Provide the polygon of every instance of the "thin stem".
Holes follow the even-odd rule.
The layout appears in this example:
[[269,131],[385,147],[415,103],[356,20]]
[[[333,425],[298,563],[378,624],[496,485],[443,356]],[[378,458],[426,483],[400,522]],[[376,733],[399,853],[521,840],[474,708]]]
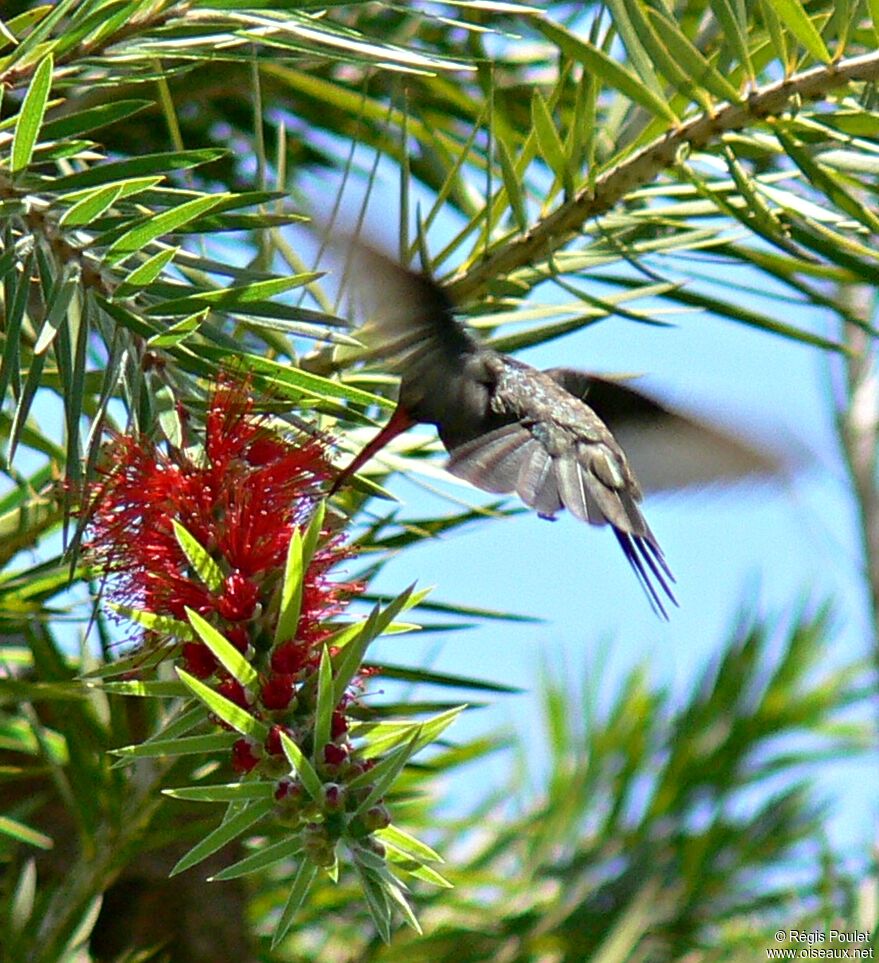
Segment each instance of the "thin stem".
[[[838,435],[851,482],[859,518],[865,573],[874,643],[873,649],[875,663],[879,669],[879,485],[877,481],[877,452],[879,420],[879,373],[877,369],[876,347],[872,336],[854,323],[846,322],[843,329],[844,341],[851,350],[842,362],[844,369],[840,395],[836,402],[836,422]],[[865,323],[871,319],[870,294],[862,287],[847,292],[850,311],[856,311]]]

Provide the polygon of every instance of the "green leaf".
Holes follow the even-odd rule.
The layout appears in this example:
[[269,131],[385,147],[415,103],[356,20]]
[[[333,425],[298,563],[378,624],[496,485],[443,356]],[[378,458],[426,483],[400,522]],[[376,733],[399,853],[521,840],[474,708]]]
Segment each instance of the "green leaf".
[[646,87],[637,76],[614,60],[608,54],[588,41],[582,39],[557,24],[543,19],[534,21],[536,27],[565,53],[610,86],[618,90],[653,114],[675,123],[677,118],[665,99]]
[[203,149],[141,155],[130,159],[107,162],[82,171],[51,180],[50,184],[53,191],[63,191],[96,186],[102,186],[111,181],[143,177],[149,175],[190,168],[215,161],[225,154],[225,150],[211,149]]
[[135,758],[172,757],[187,755],[206,755],[229,749],[237,737],[233,733],[223,732],[203,735],[156,739],[111,750],[110,754],[118,756],[124,761]]
[[[400,612],[417,603],[417,599],[413,598],[414,583],[397,597],[383,610],[376,604],[360,630],[345,643],[336,656],[336,662],[334,690],[334,704],[338,704],[355,675],[362,665],[364,655],[371,642],[380,635]],[[336,639],[335,644],[342,646],[344,640]]]
[[198,864],[228,843],[239,837],[273,810],[274,799],[255,801],[224,821],[213,831],[185,854],[172,869],[169,875],[174,876]]
[[391,902],[381,882],[381,877],[370,871],[361,860],[355,860],[355,866],[361,881],[371,917],[378,933],[384,943],[389,944],[391,940],[391,925],[393,913]]
[[30,277],[34,262],[33,250],[24,259],[21,270],[9,273],[4,280],[4,299],[6,310],[4,343],[0,363],[0,399],[5,399],[7,387],[10,383],[17,392],[20,388],[20,371],[19,358],[21,329],[27,305],[30,288]]
[[125,199],[151,189],[161,182],[162,177],[134,177],[136,178],[122,179],[100,184],[97,188],[92,187],[61,193],[60,197],[63,202],[70,203],[75,203],[84,198],[92,195],[95,190],[117,186],[120,190],[119,199]]
[[[421,733],[421,727],[416,725],[408,742],[388,755],[366,773],[361,774],[370,777],[362,783],[372,787],[370,791],[357,807],[355,814],[361,816],[387,793],[410,758],[418,749],[418,744]],[[348,783],[349,790],[359,788],[361,777],[357,777]]]
[[294,529],[288,548],[279,611],[274,640],[276,644],[288,640],[295,639],[301,608],[304,580],[318,543],[322,528],[325,514],[325,501],[321,500],[315,506],[304,537],[298,527]]
[[148,339],[147,343],[150,348],[169,348],[182,343],[198,330],[207,318],[210,312],[207,307],[175,322],[162,333],[154,335]]
[[290,538],[286,559],[279,611],[274,636],[275,644],[295,639],[300,614],[305,568],[303,556],[303,540],[299,527],[295,527]]
[[499,136],[496,139],[497,156],[499,160],[504,187],[507,193],[507,197],[517,226],[522,233],[528,229],[528,222],[521,184],[509,148],[504,140]]
[[802,5],[796,0],[773,0],[774,11],[805,48],[817,59],[829,64],[832,58],[823,40]]
[[300,853],[303,847],[302,841],[298,836],[291,839],[285,838],[278,842],[267,846],[260,846],[257,851],[210,877],[209,881],[225,881],[267,869],[280,862],[285,862]]
[[325,498],[315,503],[311,517],[303,539],[302,554],[305,570],[310,565],[318,546],[319,540],[322,532],[326,508]]
[[746,69],[749,77],[753,79],[754,75],[747,35],[748,29],[747,17],[744,5],[736,0],[712,0],[711,6],[723,30],[723,38],[733,51],[735,55]]
[[[111,602],[107,605],[115,612],[133,621],[151,631],[159,634],[172,636],[179,639],[188,640],[195,638],[188,624],[172,617],[137,609],[117,603]],[[120,663],[112,663],[117,666]]]
[[568,163],[563,144],[546,102],[539,90],[535,88],[532,94],[531,107],[531,115],[532,123],[541,155],[551,170],[567,189],[572,189],[572,183]]
[[36,864],[34,858],[29,858],[25,863],[22,869],[12,897],[9,915],[9,920],[12,930],[16,933],[21,933],[30,919],[34,909],[37,886],[37,877]]
[[[667,45],[651,24],[647,16],[648,8],[643,6],[639,0],[624,0],[627,13],[638,38],[656,69],[684,95],[700,104],[707,109],[710,104],[710,99],[698,86],[694,85],[671,54]],[[659,87],[658,83],[653,85]]]
[[172,798],[200,802],[212,802],[235,803],[245,801],[254,801],[274,798],[275,787],[273,783],[264,781],[252,781],[220,785],[182,787],[162,790],[163,794]]
[[10,169],[15,174],[26,168],[30,162],[42,123],[53,78],[53,58],[50,52],[37,66],[23,102],[15,130],[11,152]]
[[303,786],[314,801],[320,801],[322,793],[322,783],[316,771],[300,749],[287,733],[282,730],[280,734],[281,741],[285,755]]
[[641,25],[635,17],[630,16],[632,5],[618,0],[608,0],[607,5],[612,15],[614,28],[618,32],[625,46],[629,61],[634,67],[644,86],[652,90],[660,89],[661,84],[654,70],[655,65],[645,48],[643,31],[638,29]]
[[399,851],[392,844],[385,843],[387,863],[393,863],[395,869],[406,874],[443,889],[454,889],[454,884],[432,867],[419,863],[406,854]]
[[130,272],[114,291],[114,298],[126,297],[154,282],[179,251],[179,246],[162,251],[150,257],[146,261]]
[[416,932],[421,933],[420,927],[404,894],[402,885],[393,875],[388,868],[386,862],[368,851],[361,849],[355,853],[355,867],[361,880],[373,920],[383,940],[389,944],[391,940],[390,929],[394,906],[400,912],[405,920]]
[[218,594],[223,588],[225,579],[221,568],[200,544],[185,528],[182,524],[175,519],[172,523],[175,536],[178,544],[196,573],[205,586],[213,593]]
[[123,192],[120,184],[112,184],[107,186],[90,191],[87,196],[78,201],[65,212],[59,222],[62,226],[73,227],[88,224],[115,203]]
[[46,122],[43,126],[43,136],[50,140],[61,140],[79,137],[101,127],[118,122],[152,106],[152,102],[145,100],[124,100],[105,104],[72,113]]
[[172,681],[137,680],[114,681],[100,683],[96,681],[87,681],[87,687],[97,689],[114,694],[147,698],[179,698],[186,695],[186,688],[178,682]]
[[879,0],[867,0],[867,4],[870,14],[870,18],[872,22],[872,30],[877,43],[879,43]]
[[422,685],[427,684],[458,688],[474,689],[479,691],[508,694],[522,694],[525,690],[515,687],[482,679],[446,673],[440,673],[418,668],[395,665],[384,662],[377,664],[367,662],[365,666],[385,678],[401,680],[414,684]]
[[41,832],[32,828],[17,820],[7,816],[0,815],[0,835],[6,836],[20,843],[46,850],[52,849],[54,845],[52,838]]
[[[283,386],[305,395],[320,399],[342,399],[365,406],[374,404],[389,409],[393,408],[393,403],[386,398],[361,390],[343,382],[329,379],[263,356],[247,353],[238,355],[243,368],[256,374],[261,374],[272,380],[278,391]],[[227,352],[212,345],[204,345],[200,352],[206,359],[222,363],[228,361]]]
[[[15,36],[8,28],[4,22],[0,19],[0,38],[1,38],[10,44],[17,45],[18,42]],[[1,46],[6,46],[6,43]]]
[[391,824],[384,829],[376,831],[374,835],[383,842],[410,856],[414,859],[421,862],[443,862],[442,858],[435,850],[395,825]]
[[879,218],[859,199],[847,191],[839,179],[813,159],[805,148],[780,128],[780,125],[775,125],[775,134],[787,154],[808,179],[810,185],[822,191],[835,205],[860,222],[872,233],[879,231]]
[[720,73],[682,31],[673,18],[667,17],[654,8],[646,8],[656,27],[656,31],[676,63],[687,75],[695,89],[704,88],[719,100],[727,100],[734,104],[742,99],[739,90]]
[[268,733],[268,727],[245,710],[221,695],[207,685],[178,667],[175,670],[178,676],[191,692],[213,713],[237,731],[260,744],[264,743]]
[[146,312],[151,315],[177,314],[195,307],[207,306],[220,311],[233,311],[239,308],[246,309],[251,302],[261,301],[292,289],[311,283],[323,276],[321,272],[305,272],[282,278],[275,278],[244,285],[214,291],[202,292],[184,297],[162,302],[151,306]]
[[[365,758],[371,758],[396,746],[409,739],[414,730],[418,730],[415,752],[437,739],[457,718],[467,705],[457,705],[421,723],[389,721],[360,723],[356,727],[356,734],[365,736],[366,742],[360,754]],[[350,782],[355,787],[366,784],[368,781],[359,776]]]
[[273,936],[271,945],[273,949],[283,940],[294,920],[296,915],[303,903],[317,873],[317,868],[309,859],[304,859],[298,869]]
[[251,663],[215,628],[197,612],[187,607],[186,612],[189,622],[200,638],[216,658],[232,676],[238,682],[245,688],[251,689],[255,687],[258,681],[258,673]]
[[53,11],[53,4],[47,3],[42,5],[36,6],[6,21],[6,26],[14,35],[20,39],[32,27],[37,24]]
[[49,310],[33,349],[34,356],[43,356],[55,339],[61,326],[67,321],[68,309],[74,296],[80,285],[80,266],[75,263],[69,263],[64,266],[60,279],[53,285],[49,306]]
[[149,217],[146,221],[127,231],[113,242],[105,253],[104,260],[110,264],[115,264],[141,249],[150,242],[162,236],[176,232],[200,215],[218,206],[230,195],[220,194],[216,195],[199,197],[156,215]]
[[331,660],[328,648],[324,645],[322,650],[317,679],[317,698],[315,714],[312,758],[317,762],[322,758],[323,750],[330,738],[332,714],[337,704],[334,700],[334,692]]
[[[153,667],[167,658],[171,647],[158,645],[149,650],[140,649],[124,657],[100,666],[84,674],[80,677],[85,680],[98,680],[110,678],[130,672],[140,672],[145,669]],[[178,623],[184,626],[187,632],[191,632],[187,623]],[[175,631],[175,637],[180,638]]]

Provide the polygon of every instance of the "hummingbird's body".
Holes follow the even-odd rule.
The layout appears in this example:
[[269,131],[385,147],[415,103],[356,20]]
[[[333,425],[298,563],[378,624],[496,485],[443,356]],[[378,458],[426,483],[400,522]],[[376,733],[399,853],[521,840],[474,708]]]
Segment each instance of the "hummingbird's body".
[[363,244],[356,244],[352,256],[363,287],[375,301],[363,336],[372,353],[389,359],[401,376],[398,405],[387,425],[337,477],[333,492],[396,435],[416,423],[434,424],[450,456],[447,471],[490,493],[516,492],[523,502],[547,519],[565,507],[582,522],[610,526],[656,611],[666,617],[661,593],[676,605],[670,586],[674,578],[639,506],[643,493],[623,450],[605,422],[619,435],[649,425],[654,450],[667,443],[669,453],[650,466],[658,488],[672,488],[695,481],[734,477],[775,467],[771,460],[723,432],[671,412],[638,392],[612,380],[565,368],[542,371],[479,344],[455,318],[453,305],[441,286],[426,276],[408,270]]

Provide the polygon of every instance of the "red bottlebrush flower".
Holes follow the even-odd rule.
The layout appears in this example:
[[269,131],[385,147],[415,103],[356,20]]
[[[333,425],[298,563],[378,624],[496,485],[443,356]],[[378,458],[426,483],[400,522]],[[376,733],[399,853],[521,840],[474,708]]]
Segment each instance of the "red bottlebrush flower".
[[[106,447],[98,484],[89,492],[90,534],[87,550],[93,561],[110,575],[108,598],[123,605],[185,620],[187,606],[209,618],[214,612],[226,621],[239,623],[256,617],[260,603],[260,573],[282,571],[292,531],[306,522],[321,485],[333,475],[323,438],[288,440],[270,429],[265,419],[255,415],[247,387],[224,382],[215,391],[208,406],[203,456],[190,457],[181,450],[167,451],[145,437],[117,436]],[[328,569],[348,554],[337,537],[321,544],[304,578],[302,616],[305,644],[313,644],[321,623],[339,613],[344,597],[355,587],[329,581]],[[173,524],[176,520],[193,536],[225,574],[221,591],[214,593],[201,580],[178,543]]]
[[277,673],[284,675],[293,675],[305,666],[310,656],[310,652],[307,645],[296,642],[286,642],[276,648],[273,652],[271,658],[271,667]]
[[294,678],[290,675],[273,674],[262,684],[260,692],[260,700],[265,708],[272,711],[282,710],[288,707],[292,699],[294,688]]
[[[108,575],[108,598],[122,605],[185,622],[188,608],[197,611],[249,661],[262,681],[253,695],[235,677],[252,678],[227,658],[229,669],[223,668],[206,645],[183,632],[181,662],[192,675],[210,681],[213,690],[259,719],[268,711],[271,725],[264,747],[240,738],[233,745],[230,759],[236,772],[247,773],[259,764],[261,778],[275,778],[282,774],[281,732],[307,733],[314,722],[314,699],[297,700],[297,686],[317,670],[321,642],[335,631],[331,622],[360,586],[331,580],[331,568],[350,555],[341,535],[323,531],[303,577],[299,620],[294,634],[275,645],[285,562],[293,532],[306,527],[322,486],[333,474],[322,438],[286,439],[255,413],[248,387],[222,382],[207,404],[203,450],[167,448],[144,437],[117,436],[107,445],[97,484],[87,492],[85,511],[90,511],[88,557]],[[157,623],[163,627],[144,634],[144,645],[159,646],[175,639],[175,624]],[[349,727],[344,712],[347,695],[332,716],[331,739],[341,742]],[[323,750],[326,767],[345,765],[348,748],[331,743]],[[188,434],[195,432],[194,416],[180,410]],[[211,713],[213,723],[227,729],[231,726]],[[178,536],[180,525],[197,544]]]
[[253,744],[248,740],[243,738],[237,740],[232,747],[232,764],[233,768],[236,772],[245,773],[252,771],[259,763],[260,759]]
[[217,660],[208,648],[202,643],[189,642],[184,644],[182,650],[182,655],[185,669],[192,675],[201,679],[211,676],[216,670],[218,666]]
[[240,572],[236,571],[226,577],[224,584],[224,590],[216,605],[219,614],[230,621],[237,622],[248,620],[253,616],[259,597],[259,589],[253,582],[245,578]]

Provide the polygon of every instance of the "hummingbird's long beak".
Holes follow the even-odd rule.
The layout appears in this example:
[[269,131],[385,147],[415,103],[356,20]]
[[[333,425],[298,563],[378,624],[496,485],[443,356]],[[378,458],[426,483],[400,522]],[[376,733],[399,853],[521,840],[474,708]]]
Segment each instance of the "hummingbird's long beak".
[[333,495],[344,483],[390,441],[413,425],[415,421],[408,411],[399,404],[387,424],[339,474],[336,478],[330,490],[329,495]]

